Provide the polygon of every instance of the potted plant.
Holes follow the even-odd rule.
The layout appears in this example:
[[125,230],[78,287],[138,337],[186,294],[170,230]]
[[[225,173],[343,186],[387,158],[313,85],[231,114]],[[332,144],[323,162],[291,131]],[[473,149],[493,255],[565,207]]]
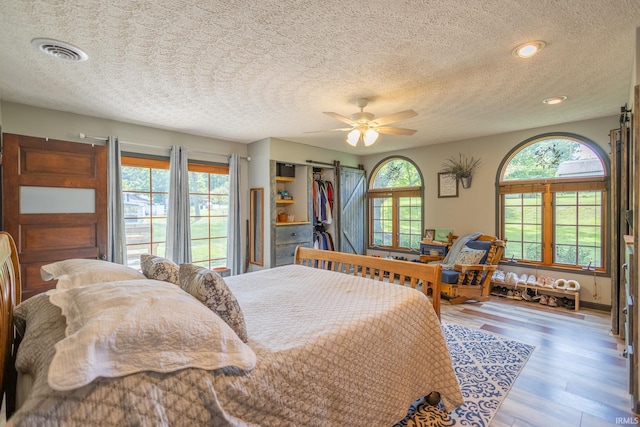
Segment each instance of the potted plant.
[[458,157],[449,157],[446,162],[442,164],[442,168],[441,172],[455,175],[456,179],[461,181],[463,188],[469,188],[471,184],[471,180],[473,172],[480,164],[480,159],[475,159],[473,156],[469,158],[461,153],[459,153]]

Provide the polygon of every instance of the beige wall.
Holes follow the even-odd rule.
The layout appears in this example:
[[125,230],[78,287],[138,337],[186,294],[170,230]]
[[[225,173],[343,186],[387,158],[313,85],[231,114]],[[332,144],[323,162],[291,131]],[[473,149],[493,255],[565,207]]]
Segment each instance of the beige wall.
[[123,150],[148,154],[168,156],[169,148],[173,145],[185,145],[190,152],[190,158],[223,163],[227,163],[227,155],[235,152],[243,156],[247,156],[247,145],[239,143],[187,134],[88,116],[6,102],[1,102],[3,132],[76,142],[91,143],[90,139],[81,139],[78,134],[83,133],[87,135],[104,137],[111,135],[118,136],[123,145]]
[[271,242],[270,235],[272,223],[270,200],[270,160],[297,164],[314,166],[306,161],[312,161],[333,164],[334,161],[339,161],[342,165],[356,167],[362,162],[360,156],[332,150],[323,149],[319,147],[306,145],[276,138],[268,138],[248,144],[248,155],[252,157],[251,170],[249,181],[251,187],[264,188],[264,200],[265,212],[264,225],[265,229],[263,246],[265,257],[263,267],[249,265],[249,271],[254,271],[263,268],[271,268]]
[[[122,151],[168,157],[171,145],[179,145],[187,147],[190,159],[228,164],[228,154],[237,153],[244,157],[247,157],[247,144],[203,137],[109,120],[7,102],[0,102],[2,132],[83,143],[102,142],[89,139],[80,139],[79,133],[94,136],[118,136],[122,144]],[[241,200],[249,201],[248,182],[250,163],[243,159],[240,164],[241,172]],[[243,225],[248,218],[249,202],[241,206],[242,214],[241,222]],[[243,226],[243,241],[246,237]],[[243,252],[246,245],[242,243]]]
[[324,149],[319,147],[301,144],[275,138],[270,138],[271,143],[270,152],[271,159],[281,162],[287,162],[301,164],[306,164],[306,160],[312,160],[316,162],[332,163],[337,160],[344,166],[357,167],[361,162],[361,157],[356,155],[346,153],[337,151]]
[[[433,145],[393,153],[411,158],[418,165],[425,179],[425,206],[424,210],[425,226],[429,228],[453,228],[456,233],[461,234],[479,230],[495,234],[495,186],[497,169],[504,156],[517,144],[535,135],[550,132],[570,132],[591,139],[608,152],[608,132],[617,126],[618,115],[610,117],[443,144]],[[252,156],[252,162],[242,161],[242,200],[248,200],[248,188],[253,187],[265,187],[265,198],[268,198],[268,159],[303,164],[310,160],[332,163],[335,159],[348,166],[364,165],[366,171],[371,171],[378,162],[391,154],[375,155],[362,157],[271,138],[248,145],[186,134],[11,103],[0,102],[2,130],[4,132],[80,142],[89,142],[79,138],[78,133],[101,136],[116,135],[123,141],[133,143],[123,148],[128,151],[159,155],[168,155],[168,148],[174,144],[187,146],[195,159],[226,163],[226,155],[235,152],[243,156]],[[437,173],[448,156],[455,156],[459,152],[482,159],[482,164],[475,175],[470,189],[459,189],[459,198],[437,198]],[[611,303],[609,279],[586,277],[582,275],[566,275],[566,279],[578,279],[583,286],[582,299],[607,305]],[[248,219],[248,202],[242,208],[243,215],[242,224]],[[264,245],[265,255],[270,253],[270,245],[268,237]],[[535,274],[548,274],[542,271],[535,272],[521,269],[511,269],[518,272],[525,271]],[[269,212],[267,199],[265,199],[265,212]],[[270,224],[265,217],[265,231]],[[142,146],[133,144],[146,144],[157,148]]]
[[[451,228],[458,235],[479,231],[496,235],[496,184],[498,169],[506,154],[518,144],[537,135],[553,132],[573,133],[589,139],[598,144],[608,154],[609,131],[618,127],[618,115],[609,117],[521,131],[443,144],[427,146],[393,153],[412,159],[421,171],[425,180],[425,195],[424,222],[425,228]],[[481,159],[482,164],[474,175],[471,188],[466,189],[459,187],[459,198],[437,198],[437,174],[448,157],[458,155],[458,152]],[[593,276],[588,276],[517,267],[509,267],[510,271],[538,275],[548,275],[553,277],[578,280],[584,287],[580,297],[585,300],[607,305],[611,304],[610,278],[598,278],[595,285]],[[368,174],[383,159],[391,154],[364,156],[363,163]],[[382,138],[378,143],[385,143]]]

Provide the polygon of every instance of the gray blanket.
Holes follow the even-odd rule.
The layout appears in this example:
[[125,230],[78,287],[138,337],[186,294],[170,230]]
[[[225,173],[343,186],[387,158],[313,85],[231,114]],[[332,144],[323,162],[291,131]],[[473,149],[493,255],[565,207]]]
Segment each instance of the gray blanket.
[[456,239],[442,262],[442,269],[449,270],[453,269],[455,264],[455,260],[462,249],[468,241],[475,240],[483,234],[483,233],[477,232],[461,236]]

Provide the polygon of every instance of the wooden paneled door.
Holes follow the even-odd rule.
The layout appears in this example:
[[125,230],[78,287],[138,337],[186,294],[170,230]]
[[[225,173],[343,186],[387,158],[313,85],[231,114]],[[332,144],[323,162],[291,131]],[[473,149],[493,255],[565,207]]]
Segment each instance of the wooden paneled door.
[[2,155],[2,228],[13,236],[17,245],[20,261],[23,300],[53,287],[56,283],[42,281],[39,267],[52,262],[73,258],[104,259],[107,252],[107,149],[102,146],[54,140],[4,133]]

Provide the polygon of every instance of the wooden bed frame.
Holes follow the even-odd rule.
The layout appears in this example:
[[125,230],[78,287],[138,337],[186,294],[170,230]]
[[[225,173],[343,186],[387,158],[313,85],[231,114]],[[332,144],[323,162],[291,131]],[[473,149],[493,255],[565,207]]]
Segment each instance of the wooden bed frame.
[[441,264],[428,264],[361,255],[315,249],[298,246],[295,253],[294,263],[301,265],[376,279],[381,281],[393,277],[398,284],[406,286],[406,284],[415,289],[421,281],[422,292],[426,295],[431,287],[432,304],[436,313],[440,319],[440,286]]
[[[440,296],[439,281],[441,270],[441,265],[425,264],[329,251],[298,247],[295,254],[295,263],[297,264],[381,280],[396,279],[391,281],[404,286],[408,284],[414,289],[422,283],[422,292],[426,295],[429,287],[432,291],[432,305],[440,318]],[[16,388],[15,353],[20,340],[13,325],[13,308],[20,303],[21,287],[19,263],[15,242],[7,232],[0,231],[0,314],[2,321],[0,328],[0,387],[0,399],[6,396],[6,415],[8,420],[15,410]]]
[[0,337],[0,383],[0,402],[6,396],[6,414],[7,418],[15,411],[16,383],[17,375],[15,369],[15,350],[17,346],[17,339],[13,322],[13,307],[20,303],[21,291],[20,271],[17,250],[13,238],[6,231],[0,231],[0,314],[1,318]]

